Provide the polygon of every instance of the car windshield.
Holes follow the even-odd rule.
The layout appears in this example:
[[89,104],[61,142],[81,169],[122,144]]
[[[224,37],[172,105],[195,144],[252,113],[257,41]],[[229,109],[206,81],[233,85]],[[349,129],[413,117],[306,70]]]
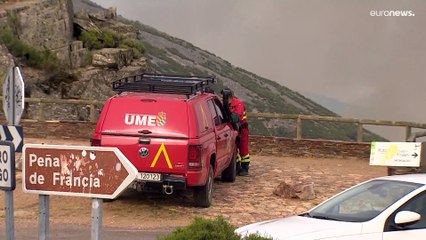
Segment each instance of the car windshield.
[[407,182],[387,180],[373,180],[359,185],[330,199],[318,206],[308,213],[301,215],[302,216],[323,219],[353,222],[362,222],[370,220],[374,218],[391,205],[410,192],[421,186],[421,184]]

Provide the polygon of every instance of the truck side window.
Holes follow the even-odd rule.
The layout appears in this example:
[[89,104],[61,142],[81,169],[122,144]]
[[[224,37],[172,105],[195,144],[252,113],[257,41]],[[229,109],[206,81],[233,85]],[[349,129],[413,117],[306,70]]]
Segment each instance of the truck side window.
[[222,123],[227,122],[228,122],[226,118],[224,117],[226,116],[222,103],[217,99],[215,99],[214,102],[216,106],[216,109]]
[[194,108],[198,121],[197,122],[199,130],[200,130],[200,134],[203,132],[208,130],[212,128],[212,123],[210,118],[209,110],[207,110],[207,102],[199,102],[194,105]]
[[220,121],[218,114],[216,112],[215,105],[210,99],[208,102],[208,106],[214,120],[215,126],[220,125],[221,122]]

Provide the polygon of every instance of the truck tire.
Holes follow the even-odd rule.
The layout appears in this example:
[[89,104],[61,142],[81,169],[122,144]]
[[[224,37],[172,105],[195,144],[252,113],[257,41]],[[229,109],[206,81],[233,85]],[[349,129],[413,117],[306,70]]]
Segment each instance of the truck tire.
[[206,184],[203,186],[198,187],[194,188],[194,199],[196,206],[206,208],[210,206],[212,202],[212,197],[213,177],[213,168],[210,164],[209,168],[208,177]]
[[232,156],[231,157],[231,161],[228,167],[222,172],[221,176],[221,180],[224,182],[234,182],[236,178],[237,171],[237,167],[236,158],[237,154],[236,147],[235,149]]

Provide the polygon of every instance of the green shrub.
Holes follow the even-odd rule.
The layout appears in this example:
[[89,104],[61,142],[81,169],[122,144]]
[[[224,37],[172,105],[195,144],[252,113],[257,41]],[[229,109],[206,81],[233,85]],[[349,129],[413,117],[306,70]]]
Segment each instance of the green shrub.
[[133,58],[137,59],[141,57],[145,50],[144,47],[143,42],[140,40],[126,37],[121,34],[111,30],[107,29],[103,29],[99,31],[91,30],[87,31],[83,31],[78,38],[83,42],[85,47],[89,49],[116,48],[132,49]]
[[144,52],[145,51],[143,43],[141,40],[129,38],[126,38],[122,40],[121,43],[127,46],[128,46],[133,49],[134,57],[135,58],[140,58]]
[[8,11],[7,14],[7,27],[15,34],[16,34],[18,26],[19,26],[19,21],[15,11]]
[[[167,236],[158,238],[160,240],[241,240],[240,236],[234,232],[234,227],[230,223],[226,222],[222,216],[219,216],[212,220],[205,219],[201,217],[196,217],[193,221],[189,226],[177,229]],[[242,239],[244,240],[271,240],[271,238],[265,238],[257,235],[253,234]]]
[[91,49],[101,49],[103,46],[98,37],[98,33],[95,31],[84,31],[80,34],[79,38],[84,44],[85,47]]
[[57,88],[60,84],[65,83],[71,82],[76,80],[76,76],[70,72],[69,66],[59,59],[55,53],[47,49],[40,49],[36,47],[30,45],[20,40],[8,27],[0,32],[0,43],[4,44],[8,49],[11,54],[15,57],[20,59],[24,63],[31,67],[45,70],[46,72],[50,88]]
[[119,46],[120,44],[125,38],[122,34],[116,32],[109,29],[102,29],[99,38],[103,45],[103,47],[111,48],[115,48]]
[[102,36],[103,46],[109,48],[113,48],[115,47],[117,43],[114,38],[112,34],[109,32],[102,32]]
[[5,28],[0,34],[0,43],[3,43],[8,49],[12,55],[23,60],[27,64],[32,67],[41,69],[45,69],[49,71],[55,71],[64,66],[59,60],[56,55],[56,54],[46,49],[40,49],[32,46],[20,40],[9,28]]

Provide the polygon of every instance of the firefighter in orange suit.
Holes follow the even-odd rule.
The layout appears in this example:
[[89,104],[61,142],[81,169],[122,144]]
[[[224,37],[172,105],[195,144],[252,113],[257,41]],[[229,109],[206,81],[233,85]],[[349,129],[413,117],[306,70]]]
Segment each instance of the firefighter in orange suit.
[[233,91],[230,91],[228,101],[229,107],[231,112],[236,113],[240,118],[240,141],[238,147],[241,160],[241,167],[238,173],[239,176],[247,176],[249,172],[250,157],[249,152],[249,132],[246,111],[243,102],[239,99],[235,97]]

